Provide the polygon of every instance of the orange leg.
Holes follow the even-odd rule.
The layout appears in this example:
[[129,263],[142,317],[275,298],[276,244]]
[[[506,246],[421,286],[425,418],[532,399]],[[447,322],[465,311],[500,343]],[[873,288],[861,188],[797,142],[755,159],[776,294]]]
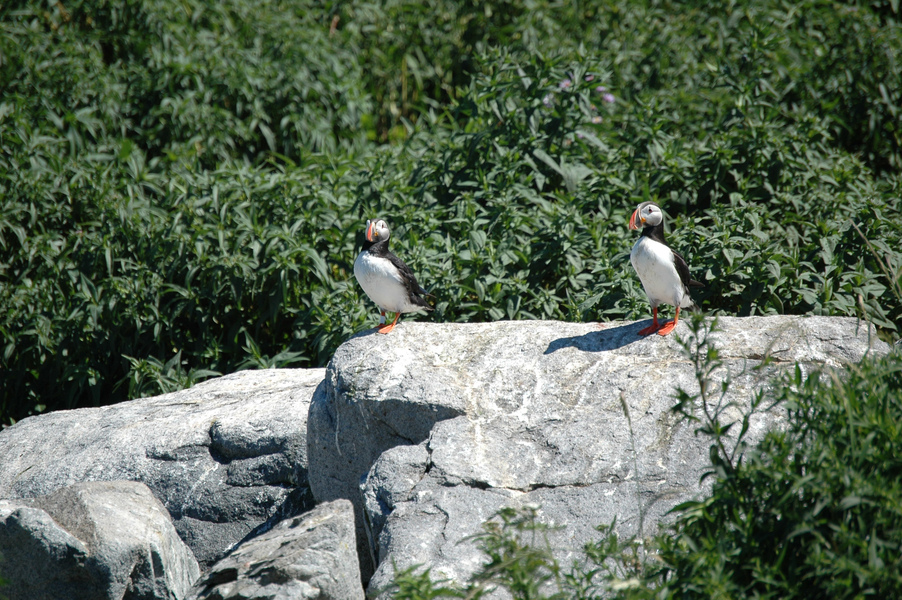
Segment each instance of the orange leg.
[[673,321],[668,322],[663,325],[657,333],[662,336],[668,335],[676,326],[678,322],[679,316],[680,308],[681,307],[677,306],[675,316]]
[[391,324],[385,325],[386,324],[380,325],[377,329],[377,333],[383,334],[387,334],[394,328],[398,321],[401,313],[397,312],[393,322]]
[[653,309],[653,324],[639,331],[638,334],[643,336],[648,335],[657,331],[661,328],[661,326],[658,321],[657,314],[658,310],[656,306]]

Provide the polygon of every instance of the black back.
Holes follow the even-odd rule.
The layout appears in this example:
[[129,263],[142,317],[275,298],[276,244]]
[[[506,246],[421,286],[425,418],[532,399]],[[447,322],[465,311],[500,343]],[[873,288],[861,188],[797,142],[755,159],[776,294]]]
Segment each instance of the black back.
[[384,258],[390,261],[400,274],[410,299],[416,305],[421,306],[430,311],[434,310],[423,297],[429,295],[427,291],[420,286],[417,281],[413,272],[410,267],[388,249],[389,238],[374,242],[364,241],[362,249],[379,258]]

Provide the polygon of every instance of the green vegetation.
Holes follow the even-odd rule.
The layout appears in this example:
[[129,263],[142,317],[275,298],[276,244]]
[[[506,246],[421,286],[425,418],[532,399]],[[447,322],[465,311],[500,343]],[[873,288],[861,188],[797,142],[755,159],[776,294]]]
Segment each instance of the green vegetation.
[[[680,392],[673,410],[697,424],[697,432],[711,440],[711,496],[675,507],[675,521],[649,540],[619,539],[612,524],[600,527],[600,539],[585,546],[583,560],[565,569],[556,559],[542,536],[548,527],[538,520],[535,508],[502,510],[477,537],[486,556],[485,565],[466,586],[431,581],[428,570],[412,568],[397,575],[393,599],[422,600],[437,598],[477,598],[495,586],[507,590],[515,600],[577,600],[612,599],[633,600],[758,598],[801,599],[877,599],[902,597],[902,407],[902,355],[872,357],[842,370],[804,374],[800,366],[779,378],[753,400],[742,421],[728,422],[720,386],[710,385],[712,372],[722,365],[701,315],[693,314],[683,348],[695,364],[701,391],[699,397]],[[746,445],[747,418],[753,411],[775,408],[788,411],[788,427],[771,433],[757,446]]]
[[218,373],[253,367],[324,365],[344,338],[374,323],[375,310],[353,281],[351,269],[366,217],[382,216],[394,228],[393,246],[436,297],[436,312],[415,318],[448,321],[545,318],[581,320],[642,318],[649,309],[626,257],[635,237],[625,228],[630,211],[643,199],[657,200],[669,214],[674,243],[706,286],[697,299],[712,314],[816,314],[866,316],[890,339],[898,339],[902,302],[892,294],[902,262],[901,177],[902,29],[896,0],[849,3],[763,0],[718,4],[648,0],[622,3],[472,2],[392,0],[339,2],[148,0],[6,3],[0,11],[0,423],[41,411],[103,404],[174,390]]
[[[631,319],[647,316],[648,305],[628,264],[628,216],[639,201],[656,200],[670,215],[671,241],[689,260],[695,278],[707,282],[697,299],[710,314],[818,314],[866,317],[887,340],[898,340],[902,321],[902,175],[902,31],[898,1],[599,2],[354,0],[349,2],[153,0],[129,1],[4,2],[0,15],[0,424],[47,410],[98,405],[177,389],[210,376],[245,368],[324,365],[342,340],[373,323],[375,311],[352,280],[351,269],[366,217],[382,216],[394,227],[393,245],[436,296],[436,312],[416,318],[454,321],[549,318],[570,320]],[[687,396],[676,407],[712,437],[712,496],[680,508],[674,528],[651,548],[602,528],[602,541],[585,549],[590,571],[562,569],[539,543],[542,527],[529,512],[504,511],[480,538],[489,562],[468,590],[436,587],[423,572],[400,576],[396,598],[476,597],[484,585],[503,585],[518,598],[540,598],[551,586],[564,597],[681,598],[884,598],[901,596],[900,359],[894,354],[833,374],[789,374],[766,399],[790,410],[790,425],[747,454],[727,446],[719,412],[693,416]],[[702,379],[717,358],[696,322],[692,347]]]

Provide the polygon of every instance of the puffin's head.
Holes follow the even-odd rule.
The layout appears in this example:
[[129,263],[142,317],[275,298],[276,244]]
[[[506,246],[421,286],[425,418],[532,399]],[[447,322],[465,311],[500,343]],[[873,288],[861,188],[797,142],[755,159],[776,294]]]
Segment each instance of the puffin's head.
[[366,235],[367,241],[374,243],[380,241],[389,239],[390,235],[390,229],[384,220],[378,219],[373,220],[367,220]]
[[637,229],[648,226],[657,226],[663,222],[663,212],[657,205],[652,202],[648,201],[640,204],[632,214],[629,224],[629,229]]

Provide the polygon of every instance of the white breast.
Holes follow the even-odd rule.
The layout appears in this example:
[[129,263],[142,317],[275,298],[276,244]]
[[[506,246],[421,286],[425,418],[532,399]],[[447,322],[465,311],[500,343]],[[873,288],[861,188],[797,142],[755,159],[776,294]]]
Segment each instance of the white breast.
[[362,251],[355,260],[354,267],[354,276],[369,298],[383,310],[390,312],[411,312],[422,309],[409,301],[407,290],[397,269],[387,258],[376,257],[367,251]]
[[652,307],[665,303],[675,306],[688,307],[692,305],[692,301],[685,289],[675,265],[672,250],[665,245],[643,236],[635,243],[630,255],[631,263],[639,276]]

